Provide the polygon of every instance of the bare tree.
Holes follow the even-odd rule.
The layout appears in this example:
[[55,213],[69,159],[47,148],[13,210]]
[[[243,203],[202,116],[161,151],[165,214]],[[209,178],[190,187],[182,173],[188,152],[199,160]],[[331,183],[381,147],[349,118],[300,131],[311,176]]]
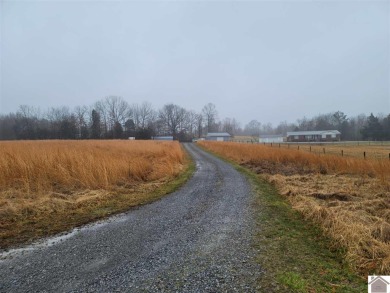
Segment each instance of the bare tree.
[[[328,113],[326,114],[322,114],[318,115],[312,119],[314,124],[314,129],[315,130],[327,130],[332,129],[334,128],[333,121],[333,115],[332,113]],[[313,129],[309,129],[312,130],[313,130]]]
[[17,115],[19,115],[23,117],[24,118],[36,119],[40,119],[41,113],[40,109],[32,106],[26,105],[20,105],[19,108],[18,112],[17,110]]
[[200,138],[202,137],[203,123],[203,118],[202,114],[197,114],[196,117],[196,129],[197,137]]
[[152,106],[149,102],[143,102],[141,105],[135,104],[132,105],[129,110],[129,115],[133,120],[136,128],[139,129],[144,129],[148,127],[155,119],[157,115]]
[[298,127],[295,124],[291,123],[287,123],[287,121],[282,121],[284,122],[280,122],[278,126],[275,128],[274,132],[275,134],[279,134],[286,135],[288,131],[293,131]]
[[298,124],[298,129],[301,131],[309,131],[314,129],[315,125],[313,119],[309,119],[305,117],[301,118],[303,119],[299,119],[297,120]]
[[38,127],[38,122],[40,114],[40,109],[34,107],[26,105],[21,105],[18,110],[16,114],[15,125],[15,131],[20,138],[27,139],[32,139],[36,138]]
[[75,106],[74,114],[76,118],[76,124],[78,132],[78,137],[81,138],[88,138],[88,127],[87,123],[88,119],[88,107],[86,106],[77,106],[76,108]]
[[159,112],[159,117],[164,125],[167,132],[172,135],[173,135],[175,139],[177,135],[182,129],[179,127],[183,125],[182,124],[184,120],[186,111],[185,109],[177,105],[173,104],[166,104]]
[[192,111],[187,111],[185,117],[185,127],[187,131],[191,136],[192,138],[196,136],[197,134],[197,130],[196,132],[198,121],[198,117],[199,115],[195,112],[191,110]]
[[70,116],[70,111],[68,107],[64,106],[60,107],[53,108],[55,107],[50,108],[46,114],[47,119],[52,122],[63,120],[62,119]]
[[69,108],[65,106],[61,106],[63,107],[51,108],[47,113],[47,117],[50,122],[51,128],[50,130],[51,134],[51,138],[68,139],[75,139],[77,136],[76,118],[74,114],[70,112]]
[[353,121],[354,121],[353,126],[352,132],[353,134],[354,140],[360,140],[363,138],[361,132],[361,131],[365,125],[367,120],[367,116],[364,114],[360,114],[354,118]]
[[273,132],[273,128],[271,123],[266,123],[268,124],[263,124],[261,128],[261,132],[259,133],[264,134],[272,134]]
[[127,102],[120,97],[116,96],[109,96],[104,100],[106,110],[107,110],[111,126],[114,126],[116,122],[118,122],[122,125],[123,125],[128,115],[129,106]]
[[215,105],[211,103],[209,103],[203,107],[202,112],[206,124],[206,128],[207,132],[211,132],[216,130],[217,111]]
[[259,137],[261,129],[261,123],[259,121],[255,120],[251,120],[245,127],[244,129],[246,134],[256,137]]
[[234,135],[236,134],[238,129],[239,129],[239,124],[236,119],[232,118],[225,118],[222,122],[222,129],[224,132],[228,132],[230,135]]
[[99,115],[99,120],[101,124],[101,131],[103,132],[103,136],[106,135],[109,129],[109,117],[108,112],[106,109],[105,102],[102,100],[95,102],[94,108],[97,112]]
[[114,127],[118,122],[123,126],[125,122],[128,117],[129,111],[129,106],[127,102],[121,97],[117,96],[109,96],[95,103],[94,108],[99,114],[103,129],[103,133],[105,137],[112,137],[113,133]]

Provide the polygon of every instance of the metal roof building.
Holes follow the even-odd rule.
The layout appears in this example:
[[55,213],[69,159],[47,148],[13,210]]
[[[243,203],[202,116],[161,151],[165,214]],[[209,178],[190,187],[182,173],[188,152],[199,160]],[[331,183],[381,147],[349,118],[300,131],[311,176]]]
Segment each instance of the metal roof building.
[[151,138],[153,139],[151,140],[161,140],[170,141],[174,140],[173,136],[155,136]]
[[225,132],[222,132],[218,133],[208,133],[205,139],[209,141],[230,141],[232,137],[229,133]]
[[312,142],[331,141],[340,141],[341,135],[341,133],[337,130],[324,130],[322,131],[305,131],[287,132],[287,141],[292,142]]
[[259,142],[262,143],[278,143],[283,142],[285,137],[281,134],[277,134],[275,135],[260,135],[259,138]]

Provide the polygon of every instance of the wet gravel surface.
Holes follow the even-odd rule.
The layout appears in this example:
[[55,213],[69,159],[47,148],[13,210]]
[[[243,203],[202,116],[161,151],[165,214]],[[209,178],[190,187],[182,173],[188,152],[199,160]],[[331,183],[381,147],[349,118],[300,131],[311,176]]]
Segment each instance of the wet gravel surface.
[[201,150],[193,144],[184,145],[196,161],[197,170],[193,177],[180,190],[165,197],[161,200],[113,217],[107,220],[75,230],[66,236],[54,238],[27,248],[0,254],[0,292],[254,292],[258,291],[257,282],[261,275],[261,269],[254,260],[258,252],[252,247],[255,230],[255,223],[251,204],[253,197],[250,185],[244,177],[228,164]]

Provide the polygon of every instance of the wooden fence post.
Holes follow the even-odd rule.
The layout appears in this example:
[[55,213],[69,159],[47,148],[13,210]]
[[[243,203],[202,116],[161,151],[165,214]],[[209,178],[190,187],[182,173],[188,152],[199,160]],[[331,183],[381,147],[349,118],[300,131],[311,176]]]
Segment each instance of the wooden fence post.
[[364,159],[366,159],[366,152],[364,150],[363,156],[364,154]]

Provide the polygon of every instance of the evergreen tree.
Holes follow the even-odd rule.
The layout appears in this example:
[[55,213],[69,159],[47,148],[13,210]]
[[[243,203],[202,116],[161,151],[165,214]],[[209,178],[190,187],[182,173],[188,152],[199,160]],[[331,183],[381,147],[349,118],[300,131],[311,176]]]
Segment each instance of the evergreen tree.
[[383,128],[383,139],[386,140],[390,140],[390,113],[388,116],[384,118],[382,122]]
[[113,138],[119,139],[123,137],[123,128],[121,124],[117,121],[118,122],[115,122],[113,129]]
[[59,138],[62,139],[75,139],[77,135],[77,131],[76,120],[74,116],[72,115],[68,117],[65,117],[60,121],[59,126]]
[[95,110],[92,110],[92,117],[91,134],[91,138],[93,139],[97,139],[101,137],[101,124],[100,117],[99,113]]
[[362,129],[361,132],[364,140],[382,140],[383,138],[383,130],[382,126],[379,122],[379,119],[376,117],[371,113],[371,115],[369,116],[365,125]]
[[135,124],[133,120],[132,119],[128,119],[127,121],[126,119],[125,126],[125,136],[128,137],[134,137],[135,135]]

